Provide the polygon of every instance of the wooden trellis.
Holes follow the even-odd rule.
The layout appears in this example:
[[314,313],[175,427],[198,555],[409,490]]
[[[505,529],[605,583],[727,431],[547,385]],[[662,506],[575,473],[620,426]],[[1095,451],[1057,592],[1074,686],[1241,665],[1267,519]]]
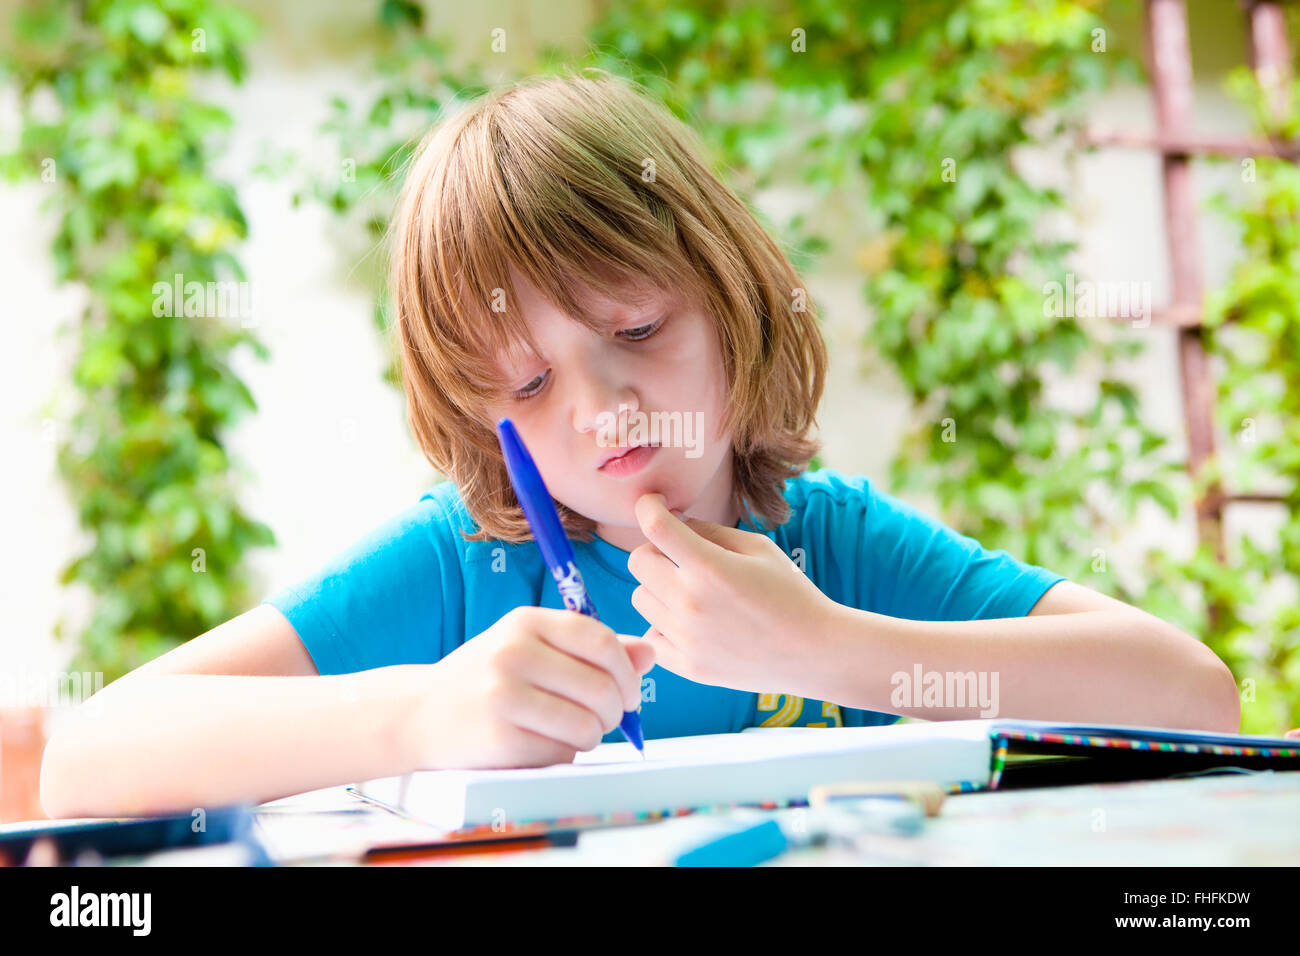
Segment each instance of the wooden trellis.
[[[1198,218],[1191,163],[1196,155],[1247,157],[1268,155],[1300,160],[1300,144],[1270,140],[1203,137],[1193,130],[1193,89],[1185,0],[1146,0],[1147,60],[1153,87],[1157,120],[1155,135],[1130,133],[1088,134],[1089,145],[1155,148],[1161,155],[1166,241],[1170,262],[1172,297],[1169,307],[1153,312],[1152,322],[1171,326],[1177,331],[1180,383],[1191,474],[1196,477],[1214,455],[1214,409],[1215,387],[1203,341],[1203,291],[1198,251]],[[1284,9],[1277,0],[1240,0],[1247,20],[1248,58],[1275,110],[1282,110],[1291,73]],[[1282,502],[1281,495],[1233,493],[1214,483],[1195,504],[1199,539],[1212,545],[1220,561],[1226,560],[1222,518],[1227,505],[1234,502]]]

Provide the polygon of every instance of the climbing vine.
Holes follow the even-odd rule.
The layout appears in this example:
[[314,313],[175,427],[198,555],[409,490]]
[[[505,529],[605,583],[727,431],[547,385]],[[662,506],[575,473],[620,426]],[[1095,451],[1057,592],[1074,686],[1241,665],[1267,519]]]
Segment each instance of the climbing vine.
[[[1243,708],[1264,730],[1300,724],[1300,520],[1300,298],[1300,170],[1293,161],[1260,156],[1242,161],[1240,195],[1216,197],[1215,205],[1239,230],[1243,250],[1224,287],[1207,297],[1208,349],[1221,365],[1217,410],[1222,434],[1228,437],[1211,473],[1233,492],[1275,496],[1273,503],[1233,504],[1232,509],[1266,508],[1279,517],[1263,535],[1242,533],[1229,539],[1231,559],[1225,568],[1201,554],[1199,565],[1228,612],[1223,624],[1225,650],[1243,684]],[[1253,72],[1243,67],[1229,75],[1228,88],[1251,113],[1258,133],[1284,141],[1294,141],[1300,133],[1300,83],[1288,90],[1283,110],[1273,111]]]
[[93,599],[87,620],[73,631],[68,616],[58,625],[61,636],[76,641],[72,669],[100,671],[110,680],[247,608],[250,582],[243,561],[249,549],[273,543],[270,528],[249,516],[239,502],[239,473],[225,443],[232,425],[256,405],[232,364],[240,350],[266,355],[251,329],[251,301],[236,251],[248,228],[234,188],[212,174],[231,117],[193,91],[198,79],[210,73],[241,81],[254,22],[240,8],[214,0],[82,0],[36,0],[15,14],[13,48],[4,55],[6,77],[19,92],[21,124],[15,143],[5,145],[2,165],[9,179],[33,181],[49,192],[45,208],[57,224],[51,250],[58,280],[84,292],[84,307],[62,327],[74,354],[70,379],[59,388],[46,424],[57,445],[58,468],[90,545],[63,570],[63,582],[87,588]]

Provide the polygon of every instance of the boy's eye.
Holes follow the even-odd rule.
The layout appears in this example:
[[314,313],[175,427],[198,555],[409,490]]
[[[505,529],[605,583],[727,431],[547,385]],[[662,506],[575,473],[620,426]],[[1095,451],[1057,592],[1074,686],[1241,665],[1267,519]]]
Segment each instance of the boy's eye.
[[[618,335],[624,336],[630,341],[644,341],[658,333],[666,320],[661,319],[653,323],[619,331]],[[550,369],[528,383],[523,388],[511,393],[516,400],[525,400],[539,394],[549,377]]]
[[524,388],[514,392],[514,397],[518,399],[527,399],[537,394],[545,383],[546,379],[549,375],[549,371],[538,376],[527,384]]
[[617,334],[626,336],[630,341],[642,341],[657,333],[665,321],[661,318],[658,322],[623,330]]

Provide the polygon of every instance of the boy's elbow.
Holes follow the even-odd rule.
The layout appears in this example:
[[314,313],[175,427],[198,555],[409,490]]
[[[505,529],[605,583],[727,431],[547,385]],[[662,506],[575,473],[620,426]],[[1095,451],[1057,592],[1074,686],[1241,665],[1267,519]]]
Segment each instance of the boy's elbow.
[[43,752],[39,777],[39,800],[43,811],[51,819],[110,816],[117,815],[112,807],[104,804],[107,788],[106,781],[93,779],[96,771],[88,769],[95,761],[87,759],[83,746],[71,728],[54,733],[48,741]]
[[1218,686],[1223,688],[1223,709],[1222,716],[1225,726],[1224,732],[1231,733],[1239,733],[1241,726],[1241,702],[1240,697],[1235,679],[1228,667],[1222,661],[1218,661]]
[[1167,701],[1171,709],[1169,728],[1174,729],[1215,733],[1238,734],[1241,726],[1241,704],[1235,679],[1231,671],[1212,649],[1201,641],[1171,624],[1163,624],[1176,652],[1165,688],[1175,696]]
[[65,757],[65,746],[57,734],[49,740],[43,752],[39,778],[39,797],[41,806],[45,814],[52,819],[71,817],[79,815],[75,800],[75,782],[69,779],[71,775],[69,762]]
[[1239,733],[1241,724],[1241,704],[1235,679],[1226,664],[1215,655],[1209,653],[1210,660],[1200,665],[1200,677],[1195,683],[1196,714],[1199,719],[1194,729],[1233,734]]

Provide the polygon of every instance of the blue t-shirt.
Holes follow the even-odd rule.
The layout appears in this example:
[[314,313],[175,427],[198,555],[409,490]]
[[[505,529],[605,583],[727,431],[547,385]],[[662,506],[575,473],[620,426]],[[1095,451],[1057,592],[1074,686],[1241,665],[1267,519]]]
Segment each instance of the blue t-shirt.
[[[446,482],[431,487],[415,504],[330,561],[320,572],[267,598],[291,622],[321,674],[341,674],[389,665],[436,662],[491,626],[508,611],[522,604],[562,609],[563,603],[535,542],[465,541],[459,531],[477,529],[454,483]],[[787,480],[784,495],[792,511],[786,524],[766,532],[827,596],[838,603],[899,618],[941,621],[1025,616],[1061,575],[1018,561],[1004,551],[990,551],[903,502],[876,489],[868,479],[825,468]],[[647,738],[733,732],[752,726],[858,726],[894,723],[898,716],[801,698],[774,687],[764,695],[692,682],[657,665],[643,678],[641,720]],[[619,633],[641,636],[650,626],[631,604],[630,595],[639,583],[627,570],[628,553],[596,536],[591,543],[573,541],[576,563],[603,622]],[[750,514],[737,527],[756,532]],[[617,728],[603,739],[623,740]]]

